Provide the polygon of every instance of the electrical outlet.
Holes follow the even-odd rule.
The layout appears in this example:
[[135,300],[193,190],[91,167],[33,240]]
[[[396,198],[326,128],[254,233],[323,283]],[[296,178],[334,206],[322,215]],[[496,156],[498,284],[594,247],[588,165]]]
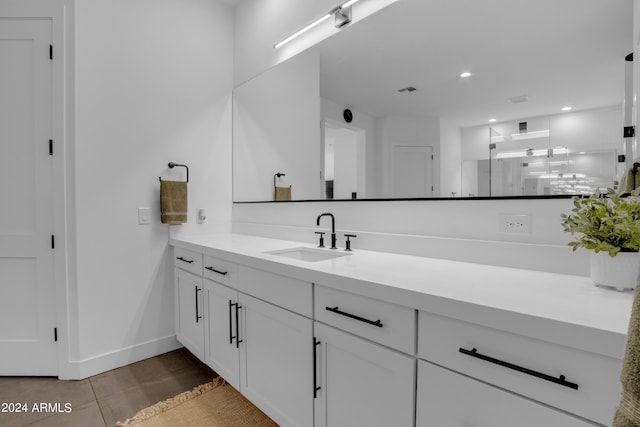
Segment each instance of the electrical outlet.
[[504,233],[525,234],[531,234],[531,216],[526,214],[498,214],[498,232]]

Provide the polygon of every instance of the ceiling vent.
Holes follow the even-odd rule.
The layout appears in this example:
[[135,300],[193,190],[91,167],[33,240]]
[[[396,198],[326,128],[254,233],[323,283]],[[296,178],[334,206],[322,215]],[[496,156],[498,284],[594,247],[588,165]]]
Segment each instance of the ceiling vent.
[[528,95],[521,95],[519,96],[513,97],[508,99],[510,102],[515,104],[520,103],[527,102],[529,99]]

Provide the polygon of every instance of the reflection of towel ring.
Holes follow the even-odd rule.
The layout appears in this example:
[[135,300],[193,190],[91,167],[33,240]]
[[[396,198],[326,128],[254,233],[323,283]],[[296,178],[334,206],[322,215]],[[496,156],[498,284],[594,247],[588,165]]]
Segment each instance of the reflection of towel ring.
[[274,174],[274,191],[276,187],[276,178],[279,178],[283,176],[287,176],[286,175],[285,173],[276,172],[278,173]]
[[[179,164],[177,164],[173,162],[169,162],[168,165],[169,168],[173,168],[177,166],[182,167],[184,167],[186,170],[186,182],[189,182],[189,169],[187,165]],[[162,179],[163,178],[159,177],[159,180],[162,181]],[[275,181],[275,178],[274,179]]]

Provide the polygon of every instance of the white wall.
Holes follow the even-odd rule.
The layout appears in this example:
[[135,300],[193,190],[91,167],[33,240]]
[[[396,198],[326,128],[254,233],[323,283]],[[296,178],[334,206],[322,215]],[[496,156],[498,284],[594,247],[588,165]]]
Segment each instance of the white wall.
[[233,153],[234,171],[233,196],[235,201],[273,200],[273,176],[277,171],[286,174],[276,185],[281,186],[292,186],[292,198],[299,200],[321,198],[320,167],[320,98],[319,55],[317,51],[310,49],[236,88],[234,92],[234,142]]
[[[77,260],[69,287],[70,315],[70,364],[66,377],[81,378],[169,350],[177,346],[174,336],[172,257],[168,245],[169,226],[159,224],[159,177],[183,179],[182,170],[166,168],[169,161],[188,165],[190,169],[189,200],[189,224],[173,228],[228,229],[231,213],[231,94],[233,82],[233,17],[231,7],[222,1],[202,0],[83,0],[75,2],[75,152],[75,207],[70,215],[76,217],[76,236]],[[137,207],[151,207],[152,225],[137,225]],[[208,209],[209,221],[205,226],[195,226],[195,209],[199,207]]]
[[[344,247],[344,232],[358,235],[352,245],[355,251],[362,249],[455,260],[486,264],[581,275],[588,275],[588,251],[573,252],[566,244],[571,237],[562,231],[560,213],[570,211],[572,204],[570,199],[524,200],[482,200],[458,199],[431,201],[372,201],[336,202],[235,204],[233,208],[233,232],[311,243],[317,243],[315,220],[320,213],[331,212],[335,215],[339,249]],[[531,215],[532,234],[507,234],[498,232],[498,217],[501,213]]]

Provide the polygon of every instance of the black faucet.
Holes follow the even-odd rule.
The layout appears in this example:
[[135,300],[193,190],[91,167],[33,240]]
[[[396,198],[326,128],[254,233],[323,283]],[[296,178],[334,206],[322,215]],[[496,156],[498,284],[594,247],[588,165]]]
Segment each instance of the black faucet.
[[322,213],[324,214],[320,214],[317,218],[317,226],[321,225],[320,224],[320,219],[324,216],[330,216],[332,221],[331,245],[331,249],[337,249],[336,244],[335,222],[335,219],[333,214],[329,213]]

